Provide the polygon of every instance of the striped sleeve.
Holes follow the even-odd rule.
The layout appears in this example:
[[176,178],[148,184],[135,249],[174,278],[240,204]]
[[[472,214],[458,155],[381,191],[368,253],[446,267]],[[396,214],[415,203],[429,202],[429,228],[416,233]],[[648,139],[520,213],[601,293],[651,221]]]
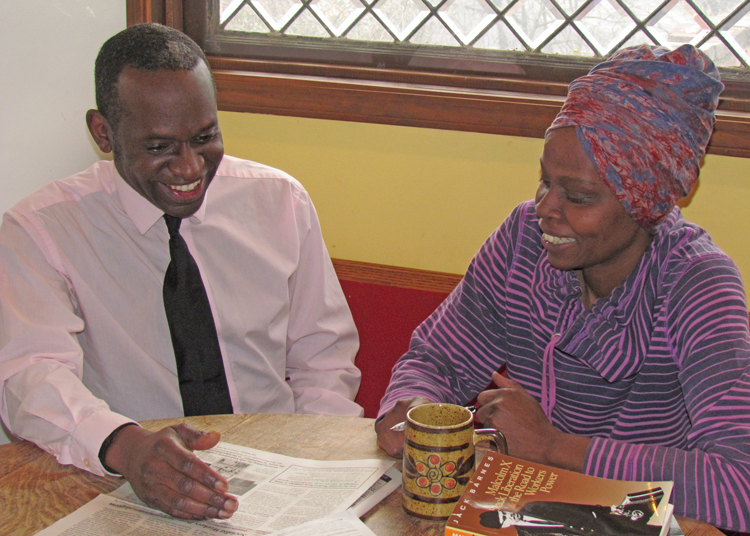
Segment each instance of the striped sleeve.
[[473,398],[490,383],[492,373],[504,364],[506,354],[505,319],[506,303],[505,279],[517,246],[510,238],[521,234],[519,227],[527,220],[523,213],[529,210],[529,205],[525,204],[517,208],[485,243],[471,263],[462,281],[436,311],[416,329],[412,336],[409,350],[394,366],[391,380],[381,404],[379,415],[386,413],[399,400],[422,396],[437,402],[465,403]]
[[669,293],[665,340],[680,370],[679,377],[690,427],[685,448],[626,443],[603,438],[594,438],[587,454],[585,473],[603,477],[630,480],[672,480],[676,483],[672,500],[677,514],[706,521],[717,526],[745,532],[750,526],[750,342],[747,304],[740,276],[734,264],[725,255],[701,255],[683,272]]

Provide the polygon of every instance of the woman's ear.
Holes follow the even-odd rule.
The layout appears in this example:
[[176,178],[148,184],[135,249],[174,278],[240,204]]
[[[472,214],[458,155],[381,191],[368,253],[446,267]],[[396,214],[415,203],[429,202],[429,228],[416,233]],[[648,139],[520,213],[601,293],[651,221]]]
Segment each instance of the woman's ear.
[[112,130],[107,120],[98,110],[91,109],[86,112],[86,120],[88,128],[96,144],[103,153],[109,153],[113,151]]

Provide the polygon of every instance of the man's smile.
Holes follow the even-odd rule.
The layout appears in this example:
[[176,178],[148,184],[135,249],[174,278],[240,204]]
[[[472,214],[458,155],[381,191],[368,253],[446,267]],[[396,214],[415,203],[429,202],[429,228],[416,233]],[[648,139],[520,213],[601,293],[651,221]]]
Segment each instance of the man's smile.
[[198,180],[188,184],[182,185],[168,185],[170,189],[182,192],[189,192],[193,190],[200,184],[202,179]]

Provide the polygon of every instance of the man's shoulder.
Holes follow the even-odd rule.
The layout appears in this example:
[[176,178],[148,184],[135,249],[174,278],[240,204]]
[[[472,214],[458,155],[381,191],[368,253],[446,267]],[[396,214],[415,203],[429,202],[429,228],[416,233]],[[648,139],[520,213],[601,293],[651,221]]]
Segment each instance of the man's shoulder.
[[266,210],[278,210],[289,203],[297,207],[307,206],[311,204],[310,197],[303,185],[289,174],[273,167],[255,162],[225,155],[220,165],[208,191],[207,201],[214,209],[218,206],[225,207],[229,205],[240,205],[246,210],[258,210],[262,207]]
[[303,187],[297,180],[287,173],[279,169],[256,162],[227,155],[225,155],[217,171],[217,176],[244,179],[250,179],[288,182],[298,189]]
[[115,189],[114,178],[115,174],[113,162],[102,160],[94,164],[85,170],[63,179],[57,180],[28,195],[11,208],[9,212],[27,216],[63,203],[78,203],[89,196],[100,193],[111,194]]

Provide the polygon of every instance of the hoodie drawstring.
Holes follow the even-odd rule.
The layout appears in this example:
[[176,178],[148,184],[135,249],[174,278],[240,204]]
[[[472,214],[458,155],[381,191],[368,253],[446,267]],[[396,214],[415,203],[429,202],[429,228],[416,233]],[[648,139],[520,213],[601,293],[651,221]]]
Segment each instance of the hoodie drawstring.
[[541,405],[544,412],[547,417],[551,422],[551,415],[555,404],[556,388],[553,359],[553,354],[555,346],[561,339],[561,333],[554,333],[544,351],[542,376],[541,395]]

